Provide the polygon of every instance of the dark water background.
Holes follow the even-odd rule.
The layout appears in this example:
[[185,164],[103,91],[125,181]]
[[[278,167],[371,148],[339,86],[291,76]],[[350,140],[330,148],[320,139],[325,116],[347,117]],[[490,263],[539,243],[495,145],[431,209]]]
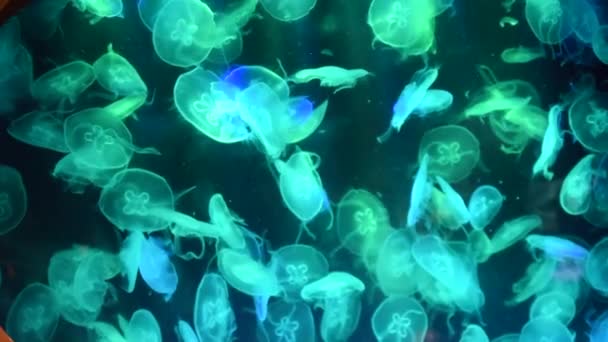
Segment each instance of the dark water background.
[[[600,82],[606,79],[606,67],[594,59],[584,65],[567,64],[561,68],[559,61],[541,60],[525,65],[508,65],[500,62],[500,52],[507,47],[538,44],[523,18],[523,1],[518,1],[511,15],[520,19],[519,26],[501,29],[498,22],[504,13],[499,1],[456,0],[454,17],[446,13],[437,18],[436,34],[438,51],[430,62],[443,64],[435,88],[451,90],[456,98],[453,107],[443,116],[426,120],[412,119],[384,145],[377,144],[375,139],[388,125],[393,104],[414,71],[423,66],[418,57],[399,64],[396,54],[388,49],[371,49],[372,33],[366,21],[369,0],[320,0],[310,15],[294,23],[280,23],[258,8],[264,19],[253,19],[246,28],[250,33],[244,36],[244,52],[235,64],[262,65],[278,72],[277,57],[289,71],[329,64],[350,68],[366,68],[377,75],[362,81],[356,88],[333,95],[313,84],[295,89],[296,94],[308,94],[318,103],[329,97],[328,112],[319,132],[300,144],[301,149],[317,152],[323,160],[319,170],[330,199],[336,203],[350,188],[362,188],[381,195],[394,226],[403,226],[420,139],[426,130],[457,120],[466,103],[465,93],[483,86],[475,67],[479,63],[489,66],[501,80],[522,78],[536,86],[546,107],[559,100],[559,95],[568,92],[570,82],[585,72],[592,72]],[[197,189],[180,202],[178,208],[206,221],[207,202],[212,193],[221,192],[231,208],[246,220],[252,230],[260,234],[265,231],[273,249],[294,242],[298,221],[283,205],[278,189],[262,155],[251,146],[241,144],[221,145],[200,134],[172,108],[172,88],[182,69],[165,65],[154,53],[150,34],[138,18],[135,1],[125,0],[125,19],[105,19],[93,26],[69,5],[60,21],[63,34],[57,34],[47,41],[25,40],[34,60],[34,75],[38,76],[54,67],[78,59],[92,63],[105,52],[109,43],[135,66],[150,89],[157,91],[154,104],[139,111],[140,121],[126,120],[138,146],[153,146],[162,152],[162,157],[136,155],[130,165],[147,169],[164,176],[176,193],[195,185]],[[21,172],[29,196],[27,216],[16,230],[0,238],[0,260],[4,279],[0,292],[0,322],[5,322],[8,308],[21,289],[31,282],[46,282],[46,272],[51,255],[76,243],[118,252],[120,239],[112,226],[97,209],[98,189],[90,188],[82,196],[66,192],[64,184],[52,177],[51,172],[61,155],[17,142],[5,133],[0,133],[0,162],[15,167]],[[556,164],[554,181],[530,180],[531,166],[539,148],[539,143],[532,143],[520,159],[499,152],[499,144],[489,128],[479,121],[471,120],[460,123],[472,131],[481,142],[483,162],[490,171],[476,169],[470,177],[455,186],[466,200],[477,185],[486,184],[496,185],[507,197],[504,207],[490,228],[490,233],[505,220],[529,213],[540,213],[544,221],[543,232],[579,237],[591,246],[607,234],[603,231],[593,228],[581,218],[568,216],[560,208],[557,199],[560,184],[567,173],[586,152],[568,140]],[[482,312],[488,337],[493,338],[505,333],[518,332],[528,319],[528,302],[514,308],[505,308],[502,302],[511,295],[511,284],[521,277],[531,258],[519,243],[479,266],[479,279],[487,300]],[[114,322],[113,315],[120,312],[127,318],[138,308],[150,309],[159,322],[165,341],[176,341],[173,328],[179,318],[192,323],[194,294],[208,262],[210,251],[203,260],[188,262],[175,259],[181,283],[169,304],[150,292],[140,277],[133,295],[119,294],[119,302],[104,310],[101,318]],[[230,294],[238,325],[236,336],[240,341],[251,341],[256,324],[251,299],[232,290]],[[369,319],[382,298],[377,296],[363,296],[364,306],[359,326],[351,341],[374,341]],[[331,261],[332,269],[350,271],[372,286],[370,280],[351,254],[341,253]],[[54,341],[85,341],[85,330],[60,322]],[[324,234],[314,245],[325,252],[334,248],[337,243],[334,230]],[[442,315],[431,326],[439,341],[457,340],[458,335],[449,339]],[[577,334],[577,340],[584,340],[585,322],[580,313],[570,326]],[[601,310],[606,304],[592,294],[584,311],[592,307]],[[19,112],[24,113],[35,108],[33,103],[24,103]],[[15,276],[7,280],[7,266],[14,268]],[[462,315],[453,321],[459,334]],[[332,49],[334,56],[321,55],[322,49]],[[4,132],[8,122],[3,121],[0,132]],[[314,311],[318,322],[320,311]]]

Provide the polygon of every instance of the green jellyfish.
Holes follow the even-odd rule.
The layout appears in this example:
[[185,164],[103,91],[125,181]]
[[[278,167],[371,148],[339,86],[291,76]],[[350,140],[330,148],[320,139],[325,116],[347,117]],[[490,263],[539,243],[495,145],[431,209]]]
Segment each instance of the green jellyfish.
[[139,341],[162,342],[162,337],[160,327],[156,319],[152,313],[145,309],[139,309],[133,313],[126,329],[125,336],[127,341]]
[[60,310],[59,299],[54,291],[47,286],[39,283],[32,283],[23,289],[16,297],[7,313],[6,330],[11,337],[16,341],[40,342],[51,341],[58,323],[60,315]]
[[52,176],[61,180],[67,185],[67,190],[76,194],[82,194],[88,186],[92,185],[96,187],[103,188],[117,172],[122,170],[127,166],[113,169],[103,169],[95,168],[83,162],[73,153],[69,153],[57,162],[52,172]]
[[328,100],[326,100],[312,110],[307,109],[308,105],[312,108],[313,104],[305,98],[297,97],[288,99],[287,108],[277,119],[277,125],[281,131],[281,135],[286,144],[294,144],[304,140],[314,133],[323,121],[328,107]]
[[608,263],[606,263],[608,256],[608,238],[605,238],[593,246],[585,262],[584,271],[585,278],[591,287],[604,295],[608,294]]
[[475,229],[469,233],[468,238],[472,255],[477,263],[482,263],[488,260],[493,253],[494,248],[490,240],[485,231]]
[[519,47],[509,48],[505,49],[501,54],[501,60],[506,63],[511,64],[517,64],[528,63],[537,59],[545,58],[545,51],[542,47],[538,47],[532,48],[528,47],[518,46]]
[[156,19],[160,11],[170,0],[147,0],[145,1],[138,1],[137,3],[138,13],[141,20],[148,30],[152,32],[154,25]]
[[220,143],[233,143],[245,140],[249,137],[250,133],[245,122],[241,119],[239,106],[236,100],[236,89],[227,82],[222,82],[218,76],[211,72],[198,67],[179,76],[174,87],[174,101],[181,116],[206,136]]
[[92,85],[95,80],[95,75],[94,68],[89,64],[83,61],[74,61],[51,70],[36,79],[31,86],[31,93],[33,98],[43,107],[52,107],[57,105],[62,106],[67,100],[70,104],[74,104],[82,93]]
[[206,59],[212,49],[216,44],[214,14],[205,3],[197,0],[169,0],[158,13],[153,28],[153,43],[155,51],[160,58],[168,64],[179,67],[188,67],[198,65]]
[[316,341],[315,326],[314,319],[310,307],[301,301],[293,303],[289,303],[281,300],[277,300],[269,304],[268,309],[268,318],[258,328],[258,336],[265,342],[280,342],[293,341],[312,342]]
[[277,277],[270,268],[255,260],[250,256],[244,253],[227,248],[225,248],[217,252],[218,264],[218,268],[221,274],[229,285],[241,292],[251,296],[277,296],[281,291],[281,287]]
[[534,34],[539,41],[545,44],[559,44],[571,34],[573,29],[566,17],[567,8],[564,8],[561,0],[527,0],[525,6],[525,16],[528,23]]
[[479,142],[475,136],[465,127],[454,125],[446,125],[427,131],[422,138],[419,149],[419,162],[426,153],[429,157],[428,172],[431,175],[436,175],[440,176],[448,182],[458,182],[468,177],[473,169],[478,163],[480,155],[480,149]]
[[587,149],[594,152],[608,152],[608,101],[606,98],[606,94],[597,92],[585,96],[581,96],[571,105],[568,116],[571,129],[577,140]]
[[220,237],[225,244],[230,248],[237,250],[245,250],[247,247],[246,241],[241,228],[246,226],[245,221],[227,207],[227,205],[222,195],[218,193],[213,195],[210,199],[208,209],[210,220],[213,225],[217,226],[221,233]]
[[491,223],[501,209],[504,199],[503,195],[501,193],[496,187],[488,185],[482,185],[475,189],[471,196],[468,204],[468,208],[471,215],[471,219],[470,222],[472,227],[477,230],[482,230]]
[[574,317],[576,313],[576,305],[574,299],[567,294],[560,291],[551,291],[538,296],[531,305],[529,314],[530,316],[530,320],[541,317],[556,319],[565,325],[568,325]]
[[106,53],[100,57],[94,62],[93,66],[96,78],[101,86],[116,96],[127,96],[137,94],[147,94],[148,90],[146,85],[141,78],[137,71],[127,59],[117,53],[113,49],[112,44],[109,44]]
[[105,111],[115,118],[121,120],[125,119],[133,114],[146,103],[147,93],[142,93],[140,94],[129,95],[119,99],[108,105],[103,108],[104,112]]
[[541,341],[564,342],[571,342],[575,341],[575,334],[569,331],[566,325],[554,318],[542,317],[532,319],[525,324],[520,334],[519,342],[536,342]]
[[56,117],[53,112],[39,111],[33,111],[11,121],[7,131],[12,137],[24,143],[34,146],[51,150],[62,153],[68,153],[69,151],[65,141],[63,129],[63,121]]
[[378,341],[417,342],[423,342],[428,328],[428,319],[424,308],[414,299],[404,296],[389,296],[383,300],[381,304],[376,309],[371,319],[373,331]]
[[8,233],[18,226],[25,216],[27,209],[27,195],[21,175],[17,169],[7,165],[0,164],[0,236]]
[[491,240],[493,247],[493,254],[497,253],[511,246],[517,242],[523,239],[532,231],[542,226],[542,219],[537,215],[526,215],[504,222],[494,233]]
[[380,249],[386,238],[393,230],[390,224],[388,211],[383,204],[377,197],[366,190],[362,189],[351,189],[339,200],[336,216],[336,220],[337,232],[341,245],[356,255],[362,256],[368,265],[373,265]]
[[31,84],[33,79],[32,57],[26,48],[21,43],[21,37],[20,22],[16,16],[4,22],[0,29],[0,69],[3,73],[0,79],[0,89],[3,95],[0,101],[0,115],[14,115],[18,100],[29,96]]
[[143,169],[131,168],[116,173],[102,191],[98,203],[99,209],[106,218],[119,229],[124,230],[147,232],[157,231],[167,228],[171,222],[165,218],[158,215],[154,212],[162,208],[173,212],[174,204],[174,195],[166,180],[159,175]]
[[489,342],[489,338],[483,328],[478,325],[474,324],[469,324],[465,329],[462,334],[460,338],[459,342]]
[[270,266],[274,271],[282,288],[284,301],[296,301],[300,299],[300,290],[307,284],[323,277],[329,273],[329,265],[324,255],[315,248],[310,246],[298,244],[284,246],[272,253],[272,257],[270,262]]
[[123,4],[122,0],[72,0],[72,4],[81,12],[86,12],[94,17],[90,20],[90,24],[94,24],[105,18],[119,17],[123,17]]
[[199,341],[209,341],[218,342],[230,340],[237,329],[235,319],[235,315],[230,305],[228,288],[225,280],[219,274],[210,272],[205,274],[201,280],[197,288],[194,309],[194,327]]
[[300,84],[307,83],[314,80],[320,80],[320,87],[336,87],[333,94],[345,89],[350,89],[355,87],[359,79],[373,75],[372,73],[364,69],[346,69],[336,66],[321,66],[323,67],[302,69],[293,74],[288,80],[293,83]]
[[248,87],[257,83],[263,83],[270,87],[282,102],[289,99],[290,90],[287,81],[277,74],[264,66],[253,66],[247,65],[245,66],[240,66],[233,70],[224,77],[224,81],[225,81],[241,90],[247,89]]
[[298,20],[306,16],[315,6],[318,0],[259,0],[265,10],[274,18],[280,21],[289,22]]

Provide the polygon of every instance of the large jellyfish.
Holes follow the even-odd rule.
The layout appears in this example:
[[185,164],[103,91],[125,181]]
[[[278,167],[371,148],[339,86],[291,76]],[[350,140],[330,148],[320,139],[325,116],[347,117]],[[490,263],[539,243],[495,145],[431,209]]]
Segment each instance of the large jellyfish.
[[555,318],[539,317],[540,318],[531,319],[522,329],[519,340],[521,342],[534,342],[541,341],[564,342],[573,342],[575,339],[575,334],[569,331],[565,325]]
[[545,317],[560,320],[564,325],[568,325],[574,317],[576,313],[576,307],[574,299],[570,296],[562,291],[557,290],[548,292],[536,297],[530,308],[530,320],[540,317]]
[[572,33],[573,29],[566,17],[565,9],[561,0],[527,0],[525,6],[525,13],[526,19],[536,38],[541,42],[545,44],[559,44]]
[[83,61],[74,61],[51,70],[41,76],[35,80],[31,87],[31,91],[33,98],[37,100],[40,105],[47,107],[58,105],[63,105],[67,100],[70,104],[74,104],[78,98],[95,80],[95,75],[93,67],[89,64]]
[[268,318],[262,325],[258,327],[258,334],[264,342],[280,342],[293,341],[312,342],[316,341],[316,337],[314,319],[310,307],[306,304],[300,301],[294,303],[290,303],[279,300],[271,303],[268,307]]
[[42,342],[52,340],[56,328],[59,321],[60,312],[58,295],[52,289],[45,285],[38,283],[32,283],[23,289],[17,296],[13,302],[7,314],[6,326],[6,330],[15,341]]
[[17,169],[7,165],[0,164],[0,236],[5,234],[16,228],[25,216],[27,208],[27,196],[21,175]]
[[109,44],[106,53],[96,60],[93,66],[96,78],[101,86],[112,93],[117,96],[126,96],[136,94],[147,94],[147,87],[136,70],[127,59],[117,53],[113,49],[112,44]]

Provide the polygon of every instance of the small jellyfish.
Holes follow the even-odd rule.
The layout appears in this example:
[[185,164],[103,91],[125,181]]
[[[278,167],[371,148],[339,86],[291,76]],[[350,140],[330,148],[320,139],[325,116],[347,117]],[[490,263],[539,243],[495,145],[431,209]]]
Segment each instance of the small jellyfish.
[[228,248],[223,248],[217,254],[219,271],[229,285],[241,292],[251,296],[277,296],[281,290],[279,280],[271,269],[248,255]]
[[383,300],[381,304],[376,309],[372,317],[372,326],[374,334],[379,341],[421,342],[424,340],[428,327],[428,320],[427,315],[423,307],[414,299],[404,296],[389,296]]
[[471,215],[471,219],[470,221],[473,228],[477,230],[482,230],[491,223],[501,209],[504,200],[503,196],[497,188],[489,185],[482,185],[475,189],[469,201],[468,208]]
[[592,38],[592,47],[595,54],[600,61],[605,64],[608,64],[608,25],[602,25],[593,33]]
[[574,317],[576,313],[576,305],[574,299],[567,294],[561,291],[550,291],[536,297],[530,308],[530,320],[540,317],[545,317],[560,320],[564,325],[568,325]]
[[268,308],[268,318],[263,324],[258,326],[258,334],[264,335],[263,341],[272,342],[294,341],[311,342],[316,341],[314,319],[310,307],[301,301],[293,303],[289,303],[282,300],[278,300],[271,303]]
[[587,149],[594,152],[608,152],[608,102],[606,94],[597,92],[589,95],[579,97],[571,106],[569,110],[569,124],[577,140]]
[[415,239],[415,235],[413,231],[408,229],[398,229],[393,232],[385,239],[378,252],[378,256],[375,268],[375,273],[378,285],[384,294],[388,296],[397,296],[395,295],[407,296],[413,294],[418,288],[418,283],[410,280],[418,274],[419,270],[411,252],[411,247]]
[[555,162],[559,153],[563,146],[564,140],[563,136],[564,134],[560,127],[560,122],[561,114],[564,108],[562,105],[558,104],[551,107],[548,117],[548,124],[542,141],[541,152],[533,166],[533,171],[532,169],[533,176],[542,172],[545,179],[550,180],[553,178],[553,172],[549,170]]
[[219,274],[210,272],[205,274],[201,280],[197,288],[194,309],[194,327],[200,341],[227,341],[231,339],[237,328],[236,326],[235,315],[230,305],[228,288],[225,280]]
[[566,325],[565,325],[555,318],[540,317],[538,318],[532,319],[525,324],[521,331],[519,341],[524,342],[552,341],[555,342],[571,342],[575,340],[575,334],[569,331]]
[[578,161],[576,165],[569,172],[561,185],[560,194],[560,205],[563,210],[570,215],[581,215],[588,211],[591,204],[592,184],[593,174],[592,163],[594,159],[594,154],[589,154]]
[[259,0],[265,10],[274,18],[280,21],[289,22],[298,20],[306,16],[315,6],[318,0]]
[[460,338],[459,342],[489,342],[489,338],[483,328],[478,325],[474,324],[469,324],[465,329],[462,334]]
[[105,89],[117,96],[126,96],[138,94],[147,94],[148,90],[146,85],[141,78],[137,71],[128,60],[113,50],[112,44],[109,44],[106,53],[97,59],[93,65],[96,78],[100,85]]
[[407,214],[407,221],[406,223],[408,227],[414,227],[418,222],[424,218],[431,197],[432,185],[429,179],[428,170],[430,157],[426,154],[421,159],[420,165],[413,182],[410,194],[410,202]]
[[493,253],[497,253],[511,246],[517,242],[523,239],[532,231],[542,226],[542,221],[539,215],[525,215],[505,222],[496,230],[491,239],[493,247]]
[[47,72],[35,80],[31,87],[31,93],[34,99],[38,101],[41,106],[46,107],[63,106],[66,101],[73,105],[82,93],[92,85],[95,80],[95,75],[94,68],[89,64],[83,61],[75,61],[60,66]]
[[537,59],[545,58],[545,52],[542,47],[538,47],[534,48],[519,46],[520,47],[509,48],[505,49],[501,54],[501,58],[503,62],[511,64],[519,64],[528,63]]
[[27,209],[27,196],[24,184],[20,173],[14,168],[10,166],[0,164],[0,236],[8,233],[18,226],[25,216]]

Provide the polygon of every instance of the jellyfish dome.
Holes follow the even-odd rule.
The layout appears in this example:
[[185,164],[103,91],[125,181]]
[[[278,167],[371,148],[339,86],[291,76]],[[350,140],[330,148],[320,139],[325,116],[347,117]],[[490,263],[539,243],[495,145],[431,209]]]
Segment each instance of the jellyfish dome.
[[608,260],[608,238],[604,238],[591,249],[586,259],[584,268],[585,278],[591,287],[605,295],[608,294],[608,263],[605,262]]
[[263,7],[271,16],[278,20],[288,22],[300,19],[304,17],[315,7],[317,0],[260,0]]
[[568,116],[570,126],[577,140],[587,149],[594,152],[608,152],[608,94],[596,92],[588,96],[580,96],[572,105],[569,110]]
[[52,340],[56,328],[60,318],[59,302],[54,291],[47,286],[39,283],[32,283],[23,289],[14,300],[7,314],[6,329],[12,338],[16,341],[43,342]]
[[27,208],[27,196],[21,174],[17,170],[10,166],[0,164],[0,236],[5,234],[16,228],[25,216]]
[[374,334],[379,341],[419,342],[423,342],[428,328],[428,319],[425,311],[421,305],[414,299],[404,296],[390,296],[385,298],[375,311],[372,317],[372,326]]

